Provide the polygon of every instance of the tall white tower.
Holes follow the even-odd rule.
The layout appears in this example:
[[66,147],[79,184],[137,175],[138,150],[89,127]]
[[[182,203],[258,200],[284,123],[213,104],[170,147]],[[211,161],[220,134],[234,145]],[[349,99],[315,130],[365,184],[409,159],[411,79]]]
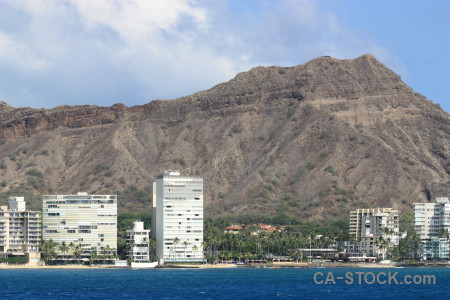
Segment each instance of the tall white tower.
[[202,261],[203,257],[203,177],[181,176],[179,171],[165,171],[163,175],[156,179],[156,201],[153,201],[155,207],[153,216],[155,224],[155,234],[157,243],[156,250],[156,254],[159,259],[164,259],[165,262]]

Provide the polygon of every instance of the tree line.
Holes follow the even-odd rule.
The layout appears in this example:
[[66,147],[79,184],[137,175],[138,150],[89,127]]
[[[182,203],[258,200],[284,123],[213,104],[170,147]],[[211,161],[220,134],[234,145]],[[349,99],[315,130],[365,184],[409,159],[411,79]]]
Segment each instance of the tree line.
[[[55,264],[59,263],[66,264],[78,264],[83,262],[83,255],[85,251],[80,243],[77,244],[72,242],[68,243],[64,241],[60,243],[54,241],[52,239],[48,240],[41,241],[40,248],[41,256],[46,264]],[[98,262],[106,263],[107,261],[111,261],[117,258],[116,249],[111,247],[108,244],[105,248],[98,252],[97,250],[92,251],[89,256],[89,263],[91,264],[100,263]]]

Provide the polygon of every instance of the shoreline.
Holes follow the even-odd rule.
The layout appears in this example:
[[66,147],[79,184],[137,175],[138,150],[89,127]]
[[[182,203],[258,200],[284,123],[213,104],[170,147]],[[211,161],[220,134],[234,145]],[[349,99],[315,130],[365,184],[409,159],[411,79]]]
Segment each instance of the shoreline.
[[113,269],[126,268],[124,267],[120,267],[112,265],[97,265],[93,266],[79,265],[50,265],[46,266],[32,265],[0,265],[0,270],[3,269]]
[[[416,264],[402,263],[391,263],[387,264],[375,263],[326,263],[326,264],[310,263],[274,262],[276,263],[269,263],[265,264],[261,263],[257,264],[228,264],[224,263],[214,264],[204,264],[198,265],[180,264],[157,266],[156,269],[178,269],[182,268],[203,269],[216,269],[239,268],[450,268],[450,262],[442,263],[420,263]],[[79,269],[132,269],[128,266],[102,265],[95,265],[91,266],[83,265],[50,265],[46,266],[32,265],[7,265],[1,264],[0,269]]]

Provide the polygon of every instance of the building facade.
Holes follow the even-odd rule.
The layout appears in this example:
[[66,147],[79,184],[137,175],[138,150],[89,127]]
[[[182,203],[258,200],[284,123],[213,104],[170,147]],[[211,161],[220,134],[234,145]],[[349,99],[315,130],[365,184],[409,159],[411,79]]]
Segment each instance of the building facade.
[[449,260],[449,241],[447,238],[431,237],[432,238],[422,240],[420,249],[421,251],[421,255],[422,259],[427,260],[444,260],[442,259]]
[[27,211],[24,197],[9,197],[9,208],[5,206],[0,206],[0,252],[16,254],[33,253],[39,252],[39,245],[41,238],[41,226],[40,213],[36,211]]
[[178,171],[165,171],[164,174],[157,179],[154,185],[154,197],[152,206],[155,212],[153,216],[154,222],[156,242],[156,254],[159,260],[163,259],[166,262],[197,261],[203,260],[203,178],[201,177],[181,176]]
[[449,255],[448,251],[449,245],[448,234],[450,231],[450,202],[448,197],[436,197],[436,203],[414,203],[414,227],[417,234],[421,240],[421,253],[422,259],[448,259]]
[[117,195],[90,195],[81,192],[76,195],[43,195],[43,218],[42,223],[44,240],[52,240],[59,243],[65,242],[67,244],[73,243],[76,245],[81,244],[84,251],[82,257],[86,258],[95,253],[115,254],[117,249]]
[[133,230],[127,230],[127,243],[129,250],[128,255],[129,259],[133,262],[146,262],[150,261],[150,230],[144,230],[144,223],[140,221],[136,221],[133,225]]
[[388,242],[390,247],[399,245],[399,211],[391,208],[371,208],[369,209],[357,209],[350,212],[350,234],[356,241],[356,251],[360,253],[364,253],[368,256],[380,255],[380,250],[376,245],[376,241],[381,237]]

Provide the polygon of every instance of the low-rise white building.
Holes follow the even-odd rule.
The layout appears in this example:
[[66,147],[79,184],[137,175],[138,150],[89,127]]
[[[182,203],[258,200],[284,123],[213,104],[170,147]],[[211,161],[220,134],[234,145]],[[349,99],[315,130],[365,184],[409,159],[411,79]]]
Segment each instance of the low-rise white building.
[[150,230],[144,229],[144,222],[136,221],[133,226],[133,230],[127,230],[127,240],[126,240],[128,247],[128,253],[129,259],[133,262],[146,262],[150,261]]
[[431,237],[432,238],[422,240],[421,245],[421,253],[422,259],[426,260],[443,259],[448,260],[450,256],[449,255],[449,241],[447,238]]

